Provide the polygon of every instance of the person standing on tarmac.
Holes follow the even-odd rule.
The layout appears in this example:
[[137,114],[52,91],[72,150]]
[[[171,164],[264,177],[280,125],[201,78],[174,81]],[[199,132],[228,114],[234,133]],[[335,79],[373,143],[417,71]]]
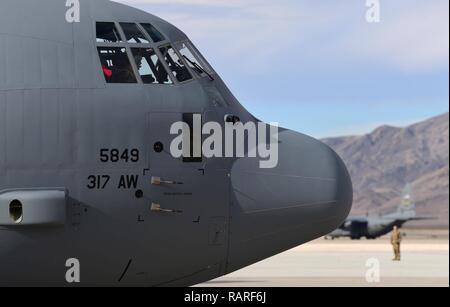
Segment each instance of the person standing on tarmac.
[[391,237],[391,243],[393,247],[395,258],[394,257],[393,261],[401,261],[401,252],[400,247],[402,240],[402,236],[397,226],[394,226],[393,231]]

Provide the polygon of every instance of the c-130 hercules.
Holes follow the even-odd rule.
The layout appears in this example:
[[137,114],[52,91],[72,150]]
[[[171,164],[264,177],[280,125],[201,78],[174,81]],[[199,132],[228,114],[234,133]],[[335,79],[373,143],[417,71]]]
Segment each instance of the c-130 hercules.
[[[232,123],[258,122],[237,100],[183,32],[157,17],[127,6],[104,0],[80,0],[80,22],[67,22],[65,0],[1,0],[0,5],[0,286],[187,286],[214,279],[327,234],[343,222],[352,208],[352,185],[347,169],[335,152],[317,140],[282,128],[278,134],[279,160],[275,168],[263,169],[256,158],[175,158],[169,152],[171,139],[170,128],[175,121],[192,122],[193,114],[200,114],[203,122]],[[68,269],[77,269],[79,280],[67,278]]]
[[377,216],[355,217],[350,217],[337,229],[325,237],[327,239],[334,239],[344,237],[348,237],[354,240],[359,240],[364,237],[370,240],[376,239],[390,233],[393,229],[393,227],[402,228],[407,223],[412,221],[429,220],[436,219],[433,217],[421,217],[416,215],[416,208],[412,194],[412,187],[409,183],[405,188],[402,195],[402,200],[396,211],[391,213]]

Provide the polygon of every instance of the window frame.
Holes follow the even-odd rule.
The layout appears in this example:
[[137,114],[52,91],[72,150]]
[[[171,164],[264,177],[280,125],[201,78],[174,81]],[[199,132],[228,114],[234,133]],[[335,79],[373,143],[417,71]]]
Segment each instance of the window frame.
[[[171,44],[176,51],[182,59],[184,63],[186,63],[188,68],[191,70],[191,74],[193,74],[196,78],[201,79],[209,76],[208,75],[208,74],[212,76],[216,74],[214,70],[213,70],[211,66],[196,48],[192,42],[188,39],[186,40],[177,41]],[[203,64],[207,67],[201,67],[208,73],[204,73],[204,72],[200,75],[190,67],[183,55],[181,55],[181,53],[177,45],[181,45],[182,44],[186,44],[187,49],[191,52],[195,59],[201,62],[198,64]]]
[[[167,43],[159,45],[157,47],[159,55],[160,55],[167,67],[169,73],[178,83],[179,84],[183,84],[196,80],[198,75],[193,73],[193,72],[190,67],[186,62],[184,58],[179,52],[176,47],[174,47],[175,42],[167,42]],[[191,79],[180,82],[173,72],[170,68],[165,58],[162,54],[160,50],[160,48],[164,48],[170,46],[174,51],[178,57],[179,57],[183,64],[188,70],[188,71],[191,75]]]
[[[176,78],[171,74],[166,62],[163,57],[159,54],[158,55],[158,50],[155,49],[155,47],[151,47],[147,46],[146,47],[140,46],[133,46],[129,48],[131,53],[133,63],[131,64],[136,67],[135,68],[137,72],[137,76],[138,76],[143,85],[160,86],[171,86],[175,85]],[[151,49],[155,54],[161,62],[171,82],[171,83],[167,84],[155,83],[146,83],[142,80],[142,76],[140,74],[135,60],[134,57],[133,49]],[[147,45],[149,44],[144,44]]]
[[[97,47],[100,44],[120,44],[124,43],[124,36],[121,28],[119,26],[118,28],[118,23],[114,21],[94,21],[94,41]],[[115,27],[118,32],[119,37],[120,41],[118,42],[98,42],[97,39],[97,24],[99,23],[113,23]]]
[[[167,38],[167,36],[163,33],[150,22],[138,22],[140,23],[136,23],[139,27],[145,34],[149,39],[149,41],[153,43],[154,44],[161,44],[168,41]],[[142,24],[148,24],[153,27],[157,31],[161,34],[164,39],[156,42],[153,39],[149,33],[144,27]]]
[[[205,74],[201,76],[194,72],[181,54],[175,44],[186,43],[192,48],[191,52],[195,54],[192,55],[199,57],[201,61],[205,63],[209,69],[207,73],[214,74],[216,73],[209,64],[199,52],[189,39],[186,39],[173,42],[169,40],[167,35],[157,27],[154,26],[152,22],[148,21],[139,22],[123,20],[108,21],[100,20],[93,20],[94,46],[96,57],[97,66],[101,68],[101,60],[98,53],[98,48],[125,48],[128,59],[130,63],[137,82],[135,83],[108,83],[105,78],[100,68],[97,72],[100,73],[103,84],[107,86],[148,86],[152,87],[157,86],[172,86],[183,85],[190,82],[207,77]],[[161,61],[171,80],[171,84],[161,84],[157,83],[153,84],[144,83],[141,77],[133,55],[132,48],[138,48],[153,49],[155,53]],[[191,79],[181,82],[175,77],[168,64],[161,52],[160,48],[171,46],[175,53],[180,59],[191,75]],[[96,34],[97,32],[97,23],[103,23],[101,22],[114,23],[120,37],[121,42],[97,42]],[[120,24],[121,23],[134,23],[150,43],[129,43],[126,38],[124,31]],[[148,33],[142,25],[142,23],[150,23],[164,38],[164,40],[159,42],[154,42]]]
[[[123,35],[124,39],[124,43],[131,45],[151,45],[153,42],[149,36],[146,32],[145,29],[142,28],[139,23],[133,22],[117,22],[120,27],[119,31],[123,33],[120,34]],[[125,32],[121,24],[134,24],[144,37],[149,43],[138,43],[128,42],[126,33]]]
[[133,65],[134,57],[132,60],[130,57],[128,48],[124,46],[122,46],[115,44],[114,45],[110,44],[109,46],[98,46],[100,45],[95,46],[96,53],[98,59],[99,67],[102,68],[102,63],[100,58],[99,49],[100,48],[114,48],[125,49],[125,53],[129,62],[135,78],[136,82],[127,83],[125,82],[107,82],[103,72],[101,74],[102,78],[107,85],[127,85],[125,86],[134,85],[139,85],[139,81],[142,81],[136,73],[135,71],[136,69],[135,65]]

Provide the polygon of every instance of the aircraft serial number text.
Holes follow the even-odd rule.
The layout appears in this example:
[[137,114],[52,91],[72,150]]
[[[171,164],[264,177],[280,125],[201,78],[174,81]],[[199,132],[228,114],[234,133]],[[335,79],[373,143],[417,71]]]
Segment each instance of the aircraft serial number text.
[[100,152],[100,161],[103,163],[109,163],[107,162],[116,163],[120,162],[131,163],[135,163],[139,162],[140,157],[140,153],[138,149],[126,149],[122,150],[116,149],[101,149]]

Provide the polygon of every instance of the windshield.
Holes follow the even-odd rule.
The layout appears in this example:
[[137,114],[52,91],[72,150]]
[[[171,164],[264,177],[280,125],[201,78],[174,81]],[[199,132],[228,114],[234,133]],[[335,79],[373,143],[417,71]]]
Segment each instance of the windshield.
[[132,52],[140,75],[143,83],[148,84],[173,84],[163,64],[159,59],[154,50],[150,48],[132,48]]
[[195,51],[191,44],[187,42],[182,42],[175,45],[179,51],[181,55],[189,66],[197,75],[202,76],[207,75],[211,77],[210,75],[211,71],[208,66]]
[[192,79],[192,77],[189,71],[185,66],[183,62],[179,57],[175,50],[169,45],[170,46],[160,47],[159,49],[166,62],[173,74],[179,82],[184,82]]

